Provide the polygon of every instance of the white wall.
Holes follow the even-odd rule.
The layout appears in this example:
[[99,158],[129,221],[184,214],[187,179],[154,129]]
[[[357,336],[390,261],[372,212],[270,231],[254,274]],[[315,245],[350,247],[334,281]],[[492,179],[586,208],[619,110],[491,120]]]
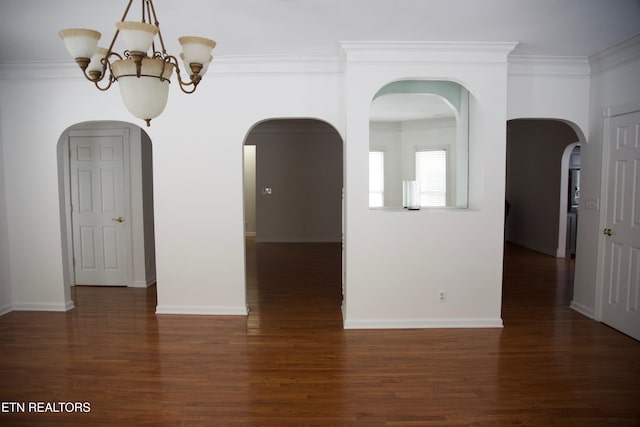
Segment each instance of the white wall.
[[[252,72],[264,68],[259,64],[249,64],[247,69],[232,69],[226,74],[223,63],[217,75],[207,76],[194,96],[174,96],[165,113],[152,127],[154,146],[154,173],[158,294],[158,312],[246,314],[244,250],[243,199],[243,144],[247,134],[254,124],[269,118],[292,117],[306,117],[319,118],[341,129],[341,76],[337,74],[301,73],[275,74]],[[175,127],[176,120],[188,121],[188,125]]]
[[589,65],[586,58],[523,57],[513,56],[509,58],[508,99],[508,119],[525,118],[544,118],[565,120],[577,126],[585,134],[589,124]]
[[[472,46],[451,53],[450,47],[437,44],[345,44],[346,56],[347,141],[346,148],[346,292],[343,313],[347,328],[391,327],[502,326],[500,314],[502,274],[505,149],[507,67],[506,56],[513,45]],[[369,107],[374,94],[387,83],[398,80],[421,79],[456,81],[470,90],[470,208],[434,211],[370,210],[368,204]],[[445,290],[448,296],[447,303],[439,303],[439,290]]]
[[[264,73],[262,64],[242,62],[238,65],[221,62],[216,71],[207,76],[195,95],[184,95],[172,84],[169,104],[165,112],[146,129],[153,143],[154,192],[158,291],[158,312],[246,314],[242,194],[242,156],[245,137],[255,123],[274,117],[315,117],[330,123],[339,130],[343,128],[342,78],[330,62],[309,70],[300,70],[300,58],[292,64],[285,62],[279,70],[289,73]],[[63,130],[76,123],[95,120],[132,120],[121,103],[117,89],[102,94],[81,78],[24,80],[10,76],[0,81],[3,141],[7,141],[4,153],[7,222],[10,233],[8,240],[14,306],[22,308],[66,310],[69,299],[63,284],[60,218],[58,198],[56,145]]]
[[10,252],[6,204],[5,185],[4,148],[4,139],[0,128],[0,315],[4,314],[12,310],[13,300],[11,286],[11,275]]

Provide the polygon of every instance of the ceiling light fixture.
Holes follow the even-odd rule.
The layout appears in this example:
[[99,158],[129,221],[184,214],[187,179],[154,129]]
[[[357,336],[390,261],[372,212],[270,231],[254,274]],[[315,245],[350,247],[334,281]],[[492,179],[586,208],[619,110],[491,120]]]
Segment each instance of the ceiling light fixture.
[[[93,30],[76,28],[63,30],[59,32],[69,52],[81,68],[86,78],[95,83],[96,87],[103,91],[108,90],[115,81],[119,82],[122,98],[130,113],[146,122],[150,127],[150,121],[162,113],[167,103],[170,78],[175,68],[180,89],[187,94],[193,93],[213,58],[210,53],[216,44],[212,39],[191,36],[178,38],[183,50],[180,56],[190,79],[185,82],[181,77],[178,61],[175,56],[167,54],[152,0],[141,0],[142,18],[140,22],[125,21],[134,0],[130,0],[122,18],[116,25],[116,31],[108,50],[97,46],[101,34]],[[121,55],[113,51],[114,44],[120,34],[126,50]],[[161,50],[157,52],[154,40],[157,35]],[[101,81],[107,81],[101,86]]]

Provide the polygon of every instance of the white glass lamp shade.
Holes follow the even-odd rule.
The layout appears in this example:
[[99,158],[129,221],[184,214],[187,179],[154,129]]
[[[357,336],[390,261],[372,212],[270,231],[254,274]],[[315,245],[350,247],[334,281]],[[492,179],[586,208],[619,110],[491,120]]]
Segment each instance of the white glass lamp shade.
[[[136,77],[136,67],[134,61],[129,59],[115,61],[112,65],[112,69],[120,87],[121,95],[126,106],[130,113],[136,117],[148,121],[160,115],[167,104],[170,79],[174,65],[157,58],[145,58],[142,60],[141,77]],[[163,79],[158,78],[162,74]]]
[[158,32],[158,28],[154,25],[140,22],[124,21],[118,21],[116,26],[127,50],[131,52],[147,52],[150,48],[153,42],[154,37]]
[[102,73],[103,69],[102,59],[106,57],[107,49],[101,47],[97,47],[96,53],[92,56],[89,65],[87,69],[87,73],[95,71]]
[[[200,76],[204,76],[208,70],[209,66],[213,59],[213,56],[209,56],[209,57],[208,61],[203,64],[202,63],[202,68],[199,73]],[[190,67],[190,63],[186,63],[184,53],[181,53],[180,56],[182,60],[186,70],[188,71],[191,76],[192,72],[192,71]]]
[[198,63],[204,66],[210,62],[211,52],[216,45],[215,41],[206,38],[191,36],[179,37],[179,41],[183,49],[183,59],[186,69],[190,71],[190,63]]
[[101,36],[100,32],[94,30],[84,29],[66,29],[60,31],[59,34],[60,38],[64,41],[66,48],[73,58],[92,58],[97,49],[97,43]]

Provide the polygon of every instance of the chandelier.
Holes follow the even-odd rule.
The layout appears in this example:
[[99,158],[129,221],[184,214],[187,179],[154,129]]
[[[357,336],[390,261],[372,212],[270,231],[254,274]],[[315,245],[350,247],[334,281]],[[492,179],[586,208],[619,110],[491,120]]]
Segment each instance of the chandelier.
[[[183,81],[177,57],[167,54],[152,0],[141,0],[142,21],[127,21],[126,18],[134,0],[130,0],[122,18],[116,25],[116,31],[108,49],[97,47],[101,34],[94,30],[74,28],[62,30],[59,34],[69,52],[83,71],[85,77],[92,82],[101,91],[107,91],[116,80],[119,84],[121,95],[125,105],[131,114],[146,121],[148,127],[151,120],[161,114],[167,104],[170,78],[175,68],[180,89],[185,93],[189,94],[195,91],[213,58],[210,53],[217,43],[207,38],[190,36],[178,38],[183,50],[180,55],[185,69],[189,76],[188,80]],[[120,34],[125,48],[124,52],[120,54],[112,50]],[[160,50],[156,50],[155,37],[158,37]]]

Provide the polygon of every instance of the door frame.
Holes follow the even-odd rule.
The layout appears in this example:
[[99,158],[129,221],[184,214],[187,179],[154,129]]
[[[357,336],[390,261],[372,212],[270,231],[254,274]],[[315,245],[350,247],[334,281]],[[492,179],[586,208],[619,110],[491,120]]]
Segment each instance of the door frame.
[[74,260],[75,252],[73,241],[73,215],[71,206],[72,192],[70,175],[71,171],[70,164],[70,137],[95,136],[123,136],[123,161],[124,215],[128,220],[124,222],[123,233],[123,238],[125,242],[124,266],[125,272],[125,285],[129,287],[133,286],[132,232],[131,225],[131,190],[130,167],[130,129],[122,127],[112,127],[78,128],[72,127],[64,133],[61,146],[63,167],[64,209],[64,219],[66,226],[66,264],[67,274],[64,279],[71,287],[76,285]]
[[606,248],[605,249],[606,242],[605,235],[601,232],[607,225],[607,213],[609,198],[608,190],[609,184],[608,180],[609,176],[609,152],[612,141],[610,137],[611,123],[612,118],[618,116],[632,113],[640,111],[640,102],[604,108],[602,112],[603,122],[603,139],[601,156],[602,160],[600,186],[599,221],[596,272],[595,294],[594,305],[594,319],[601,322],[604,302],[603,293],[605,288],[604,283]]

